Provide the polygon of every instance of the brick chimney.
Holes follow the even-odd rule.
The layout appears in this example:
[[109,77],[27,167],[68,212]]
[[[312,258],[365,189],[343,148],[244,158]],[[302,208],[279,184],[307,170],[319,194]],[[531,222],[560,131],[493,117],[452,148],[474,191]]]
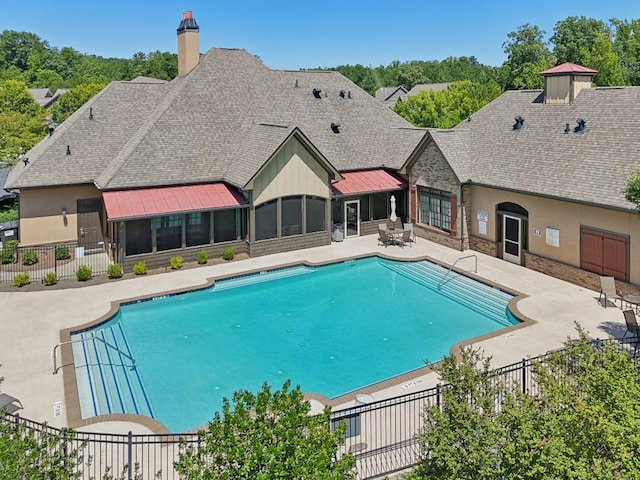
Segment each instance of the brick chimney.
[[178,47],[178,75],[181,76],[187,75],[199,62],[199,28],[191,11],[187,11],[182,14],[182,19],[177,29]]

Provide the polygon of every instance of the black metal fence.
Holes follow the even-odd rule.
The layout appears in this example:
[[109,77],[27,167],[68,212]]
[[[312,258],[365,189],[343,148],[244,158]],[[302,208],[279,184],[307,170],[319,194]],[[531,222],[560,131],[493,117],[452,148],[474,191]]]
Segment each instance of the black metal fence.
[[12,283],[17,275],[25,273],[29,276],[29,281],[42,282],[46,275],[53,273],[57,279],[75,279],[77,270],[81,266],[86,266],[90,268],[93,275],[105,274],[110,263],[109,255],[104,242],[93,244],[82,244],[67,242],[62,243],[28,246],[21,246],[11,242],[5,242],[0,253],[0,282]]
[[[342,452],[353,452],[355,459],[358,479],[379,477],[410,468],[418,464],[422,455],[418,441],[418,434],[423,427],[424,410],[429,407],[442,405],[442,385],[427,390],[361,405],[333,412],[330,419],[332,427],[344,421],[347,427]],[[174,462],[178,460],[181,442],[193,444],[199,441],[197,433],[156,435],[145,435],[75,432],[71,444],[82,454],[83,464],[77,469],[82,479],[100,479],[107,473],[143,480],[150,480],[159,478],[172,480],[180,478],[174,467]],[[535,362],[546,359],[547,354],[532,358],[526,358],[519,362],[494,370],[493,377],[503,385],[530,395],[538,395],[538,387],[533,370]],[[35,436],[46,434],[61,435],[64,431],[13,415],[7,415],[4,419],[23,426]],[[635,357],[638,351],[639,336],[601,341],[594,340],[595,344],[612,341],[618,343],[623,350]]]

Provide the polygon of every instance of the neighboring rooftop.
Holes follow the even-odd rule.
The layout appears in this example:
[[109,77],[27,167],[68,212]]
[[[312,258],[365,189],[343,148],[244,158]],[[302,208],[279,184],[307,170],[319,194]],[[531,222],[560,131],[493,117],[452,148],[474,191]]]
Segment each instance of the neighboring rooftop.
[[69,90],[60,88],[53,92],[47,88],[33,88],[28,90],[29,92],[40,106],[43,108],[47,108],[55,102],[60,96]]

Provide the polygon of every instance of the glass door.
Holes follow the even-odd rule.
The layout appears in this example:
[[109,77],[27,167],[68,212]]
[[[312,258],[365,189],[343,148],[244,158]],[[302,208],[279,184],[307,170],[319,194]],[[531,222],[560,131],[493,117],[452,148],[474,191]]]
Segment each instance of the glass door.
[[512,217],[507,215],[503,215],[503,237],[502,241],[503,245],[503,259],[521,265],[521,219],[518,217]]
[[360,234],[359,230],[360,224],[360,200],[351,200],[349,201],[345,201],[345,212],[344,216],[345,222],[345,238],[354,237],[358,237]]

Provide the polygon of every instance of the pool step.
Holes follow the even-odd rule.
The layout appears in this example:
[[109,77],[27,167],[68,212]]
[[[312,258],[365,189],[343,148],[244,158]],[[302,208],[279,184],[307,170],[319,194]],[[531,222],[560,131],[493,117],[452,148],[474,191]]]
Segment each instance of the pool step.
[[217,291],[265,282],[277,279],[291,277],[311,273],[315,270],[305,266],[296,266],[264,271],[216,281],[210,290],[213,291]]
[[419,283],[424,286],[458,302],[477,312],[484,314],[493,320],[508,327],[513,324],[506,317],[507,304],[512,297],[511,295],[498,289],[476,281],[453,271],[449,273],[444,282],[441,281],[447,273],[448,269],[433,263],[424,261],[420,262],[393,263],[381,262],[385,267]]
[[79,392],[86,392],[80,397],[81,418],[114,413],[134,413],[154,418],[151,406],[140,377],[134,363],[122,328],[120,322],[113,322],[95,331],[76,334],[72,336],[72,340],[84,340],[73,344],[74,360]]

